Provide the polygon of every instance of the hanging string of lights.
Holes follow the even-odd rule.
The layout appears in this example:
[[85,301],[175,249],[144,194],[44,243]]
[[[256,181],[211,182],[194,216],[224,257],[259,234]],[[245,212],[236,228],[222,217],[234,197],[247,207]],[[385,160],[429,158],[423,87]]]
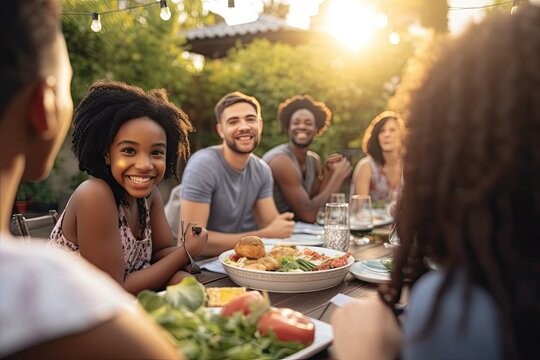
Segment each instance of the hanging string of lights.
[[91,23],[90,27],[92,31],[97,32],[101,31],[102,27],[101,20],[101,16],[104,15],[135,9],[145,7],[153,6],[159,4],[160,6],[160,18],[165,21],[169,20],[171,17],[171,12],[169,8],[166,0],[158,0],[143,4],[135,5],[117,9],[100,12],[63,12],[62,16],[63,15],[84,16],[91,16]]
[[481,6],[461,7],[453,7],[451,6],[447,8],[450,10],[471,10],[484,9],[502,6],[512,4],[512,8],[519,6],[520,0],[511,0],[502,3],[486,5]]
[[[160,6],[160,18],[165,21],[169,20],[171,17],[171,12],[166,0],[155,0],[148,3],[136,5],[100,12],[64,12],[63,15],[87,16],[91,16],[91,23],[90,27],[92,31],[97,32],[102,31],[101,16],[103,15],[145,7],[153,6],[159,4]],[[517,10],[522,0],[510,0],[502,3],[479,6],[461,7],[448,6],[448,11],[465,10],[473,10],[484,9],[503,6],[511,4],[511,14],[514,14]],[[394,37],[390,41],[393,43],[399,43],[399,35],[394,30],[390,35]],[[228,8],[235,8],[235,0],[228,0]],[[394,1],[383,0],[384,3],[396,5],[404,5],[393,2]]]

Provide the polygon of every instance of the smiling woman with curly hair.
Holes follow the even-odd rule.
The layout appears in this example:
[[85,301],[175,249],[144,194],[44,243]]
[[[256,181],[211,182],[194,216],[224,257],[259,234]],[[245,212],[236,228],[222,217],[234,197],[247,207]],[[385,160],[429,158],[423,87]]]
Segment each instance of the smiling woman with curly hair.
[[[473,26],[465,35],[451,42],[429,72],[423,85],[413,97],[405,145],[403,194],[398,211],[398,231],[401,243],[394,256],[391,283],[380,289],[381,298],[394,310],[405,285],[412,286],[401,339],[389,308],[376,300],[357,302],[337,313],[334,319],[337,351],[339,359],[358,358],[365,349],[354,345],[347,332],[385,353],[378,358],[395,356],[401,341],[403,359],[445,358],[506,359],[540,358],[540,256],[537,244],[540,238],[540,84],[540,7],[524,5],[512,16],[491,16],[482,24]],[[371,343],[369,338],[362,337],[364,327],[377,341]],[[361,319],[361,328],[355,328],[351,316]]]
[[[147,92],[137,87],[118,82],[102,81],[93,84],[75,112],[73,136],[73,150],[79,162],[79,168],[92,176],[75,190],[51,235],[49,244],[75,252],[108,273],[134,295],[145,289],[157,290],[163,289],[165,285],[179,282],[187,273],[179,270],[187,264],[186,249],[173,246],[172,234],[165,217],[162,198],[156,186],[162,179],[175,175],[178,156],[187,156],[189,148],[188,133],[193,129],[186,114],[168,100],[165,90],[157,89]],[[188,231],[187,249],[195,257],[206,244],[206,232],[196,238]]]

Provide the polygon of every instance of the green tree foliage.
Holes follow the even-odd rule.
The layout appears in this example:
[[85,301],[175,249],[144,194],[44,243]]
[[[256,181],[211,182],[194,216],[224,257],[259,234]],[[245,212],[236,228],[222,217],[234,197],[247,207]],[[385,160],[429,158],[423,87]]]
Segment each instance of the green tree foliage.
[[400,74],[406,59],[412,51],[411,43],[404,43],[397,47],[389,44],[384,40],[373,42],[379,45],[356,54],[347,51],[339,44],[332,44],[323,35],[319,35],[318,39],[311,44],[295,47],[282,44],[272,44],[264,40],[258,40],[245,47],[238,47],[232,50],[227,58],[207,63],[200,79],[202,109],[195,125],[202,131],[213,131],[215,120],[212,110],[214,105],[221,96],[230,91],[238,90],[257,97],[261,103],[264,121],[264,132],[262,142],[257,152],[261,153],[286,140],[286,135],[281,131],[277,116],[278,105],[287,98],[297,94],[308,94],[319,100],[326,102],[333,112],[333,125],[323,136],[315,141],[313,148],[322,155],[352,147],[358,148],[359,138],[373,116],[384,109],[390,94],[383,85],[392,77]]
[[[182,29],[212,23],[216,17],[203,14],[201,1],[187,1],[178,5],[170,1],[172,16],[169,21],[162,21],[159,16],[160,6],[154,1],[146,1],[150,6],[110,13],[105,12],[118,9],[118,1],[95,1],[69,0],[64,2],[63,29],[67,42],[74,73],[72,88],[75,105],[85,95],[90,84],[99,79],[118,80],[147,89],[161,87],[166,88],[171,99],[180,105],[187,101],[193,84],[192,73],[195,71],[191,62],[183,57],[183,45],[185,41],[180,34]],[[74,12],[94,12],[105,13],[101,16],[102,30],[97,34],[90,29],[91,16],[69,15]],[[129,1],[127,6],[137,6],[141,3]],[[181,25],[179,18],[183,20]]]

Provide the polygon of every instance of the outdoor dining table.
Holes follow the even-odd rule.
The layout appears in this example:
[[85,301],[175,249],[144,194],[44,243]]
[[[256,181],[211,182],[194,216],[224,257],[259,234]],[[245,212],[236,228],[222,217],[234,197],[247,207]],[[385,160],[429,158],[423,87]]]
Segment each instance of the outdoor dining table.
[[[301,293],[269,293],[272,306],[289,308],[301,312],[307,316],[316,319],[329,323],[333,311],[335,307],[331,306],[325,311],[326,304],[336,295],[341,293],[350,296],[354,298],[358,298],[376,295],[377,284],[368,283],[357,279],[349,273],[343,282],[337,286],[327,289],[313,292]],[[364,245],[355,245],[352,241],[349,250],[356,261],[375,259],[391,255],[393,249],[384,247],[382,242],[377,242]],[[227,275],[203,270],[201,274],[194,275],[198,281],[208,287],[231,287],[238,286]],[[310,359],[330,359],[330,354],[326,348]],[[200,265],[216,259],[212,258],[199,261]]]

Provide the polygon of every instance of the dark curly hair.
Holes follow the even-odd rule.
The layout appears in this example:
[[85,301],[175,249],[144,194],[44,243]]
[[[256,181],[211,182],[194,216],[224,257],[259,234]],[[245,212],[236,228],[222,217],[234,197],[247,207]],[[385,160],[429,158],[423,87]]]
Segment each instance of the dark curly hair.
[[404,129],[404,123],[400,115],[392,111],[384,111],[373,119],[364,133],[362,140],[362,149],[365,154],[369,154],[374,160],[374,161],[383,166],[385,163],[378,137],[383,126],[390,120],[395,120],[399,132],[402,134]]
[[52,45],[56,40],[59,32],[60,0],[27,0],[23,1],[3,1],[0,16],[0,71],[2,78],[0,82],[0,116],[4,113],[11,100],[24,87],[41,76],[52,63],[49,56],[57,56],[51,53],[55,50]]
[[316,101],[310,95],[297,95],[286,100],[279,105],[277,116],[281,124],[282,130],[286,132],[288,131],[290,121],[292,116],[297,110],[304,109],[308,110],[313,113],[318,130],[317,135],[318,136],[322,135],[327,130],[330,125],[332,116],[331,110],[327,107],[325,103]]
[[[91,86],[87,95],[80,103],[75,112],[72,146],[73,151],[79,162],[79,169],[86,172],[92,176],[105,180],[111,188],[117,204],[125,204],[125,190],[119,185],[111,174],[110,167],[105,161],[105,155],[114,139],[120,127],[129,120],[141,117],[149,117],[164,129],[167,139],[165,179],[176,175],[176,168],[179,155],[186,159],[189,154],[189,144],[188,133],[194,130],[186,114],[168,100],[165,90],[161,89],[156,89],[146,92],[137,87],[114,81],[98,81]],[[139,210],[139,223],[144,224],[145,214]],[[138,199],[139,209],[143,209],[142,204],[142,199]]]
[[540,7],[522,6],[514,16],[490,16],[483,24],[472,26],[465,35],[451,42],[429,72],[423,86],[413,95],[404,160],[404,187],[398,213],[398,233],[402,244],[395,253],[392,279],[389,287],[380,289],[383,299],[392,306],[399,300],[405,276],[414,283],[427,270],[424,262],[427,257],[443,266],[446,276],[437,294],[436,302],[422,333],[427,333],[437,318],[437,311],[453,277],[458,269],[465,270],[468,293],[474,284],[481,286],[492,296],[498,309],[505,358],[540,358],[540,253],[537,248],[540,237],[540,65]]

